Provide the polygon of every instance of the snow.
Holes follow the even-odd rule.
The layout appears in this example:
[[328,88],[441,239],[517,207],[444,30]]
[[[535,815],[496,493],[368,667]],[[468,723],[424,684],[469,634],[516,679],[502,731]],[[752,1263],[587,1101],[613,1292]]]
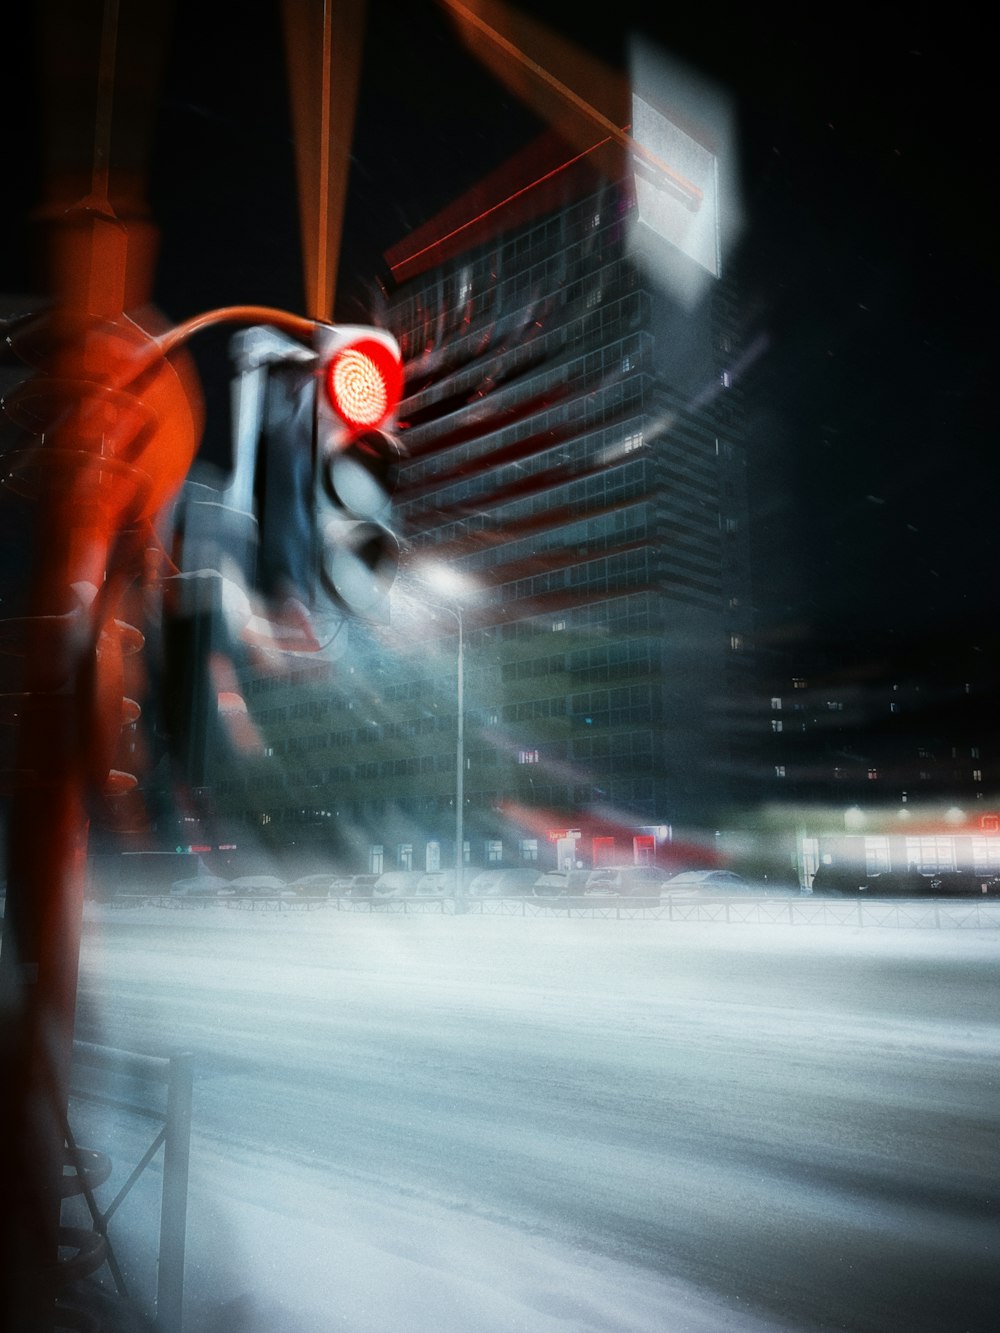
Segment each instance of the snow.
[[[985,1168],[996,1161],[997,986],[1000,930],[871,928],[338,912],[331,904],[310,911],[254,912],[213,904],[185,909],[88,907],[80,994],[86,1039],[161,1053],[180,1044],[195,1052],[196,1078],[188,1227],[185,1333],[386,1333],[706,1333],[889,1327],[884,1301],[912,1329],[951,1328],[913,1283],[948,1293],[961,1278],[964,1320],[983,1290],[994,1211]],[[132,1130],[118,1130],[123,1172]]]

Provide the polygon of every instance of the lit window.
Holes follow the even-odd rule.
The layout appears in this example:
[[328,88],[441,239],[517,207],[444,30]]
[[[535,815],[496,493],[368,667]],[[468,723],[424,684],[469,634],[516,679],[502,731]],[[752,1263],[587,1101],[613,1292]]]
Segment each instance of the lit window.
[[784,764],[774,765],[775,776],[783,779],[786,775],[786,769]]
[[782,709],[782,701],[781,697],[771,697],[771,704],[772,710],[779,711]]
[[982,782],[982,773],[981,769],[975,768],[972,772],[973,781],[978,782]]
[[523,862],[530,863],[538,861],[538,841],[535,839],[521,840],[520,845],[520,857]]
[[487,861],[491,864],[498,864],[502,859],[503,850],[502,847],[502,842],[498,840],[488,840],[486,845],[487,849]]
[[798,689],[802,689],[806,687],[806,680],[803,678],[793,678],[793,688]]
[[874,767],[869,767],[867,775],[869,780],[878,780],[878,770]]
[[773,732],[778,733],[782,732],[783,728],[783,722],[779,719],[771,719],[771,728]]
[[730,634],[730,648],[734,651],[740,651],[743,647],[743,635],[736,633]]
[[539,761],[539,750],[525,750],[523,749],[518,751],[518,760],[519,764],[537,764]]

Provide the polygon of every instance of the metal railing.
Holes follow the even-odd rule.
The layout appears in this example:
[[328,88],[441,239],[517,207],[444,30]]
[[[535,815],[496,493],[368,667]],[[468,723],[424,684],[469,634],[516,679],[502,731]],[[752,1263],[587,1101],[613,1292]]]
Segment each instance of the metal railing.
[[[501,916],[580,917],[584,918],[766,925],[816,925],[910,928],[1000,928],[1000,901],[959,900],[815,899],[808,897],[757,898],[639,899],[595,900],[567,897],[540,898],[527,896],[514,898],[468,898],[464,910],[474,914]],[[399,914],[454,912],[452,899],[388,898],[334,898],[329,903],[337,911]]]
[[[462,912],[498,916],[568,916],[622,920],[634,919],[733,924],[837,925],[909,928],[1000,928],[1000,900],[903,899],[783,897],[778,898],[738,897],[683,899],[624,898],[589,900],[584,898],[519,896],[515,897],[465,897]],[[224,906],[230,909],[261,912],[332,910],[340,912],[398,915],[455,914],[454,900],[451,896],[405,897],[360,897],[332,896],[326,899],[178,897],[154,896],[133,900],[133,905],[152,905],[178,910]]]
[[136,1184],[163,1148],[155,1298],[144,1301],[151,1309],[158,1333],[182,1333],[185,1249],[192,1096],[192,1058],[185,1053],[163,1058],[114,1049],[83,1042],[74,1042],[69,1104],[84,1102],[125,1112],[155,1125],[153,1137],[110,1202],[101,1207],[91,1191],[86,1200],[94,1228],[105,1240],[107,1261],[119,1299],[132,1301],[115,1255],[110,1225]]

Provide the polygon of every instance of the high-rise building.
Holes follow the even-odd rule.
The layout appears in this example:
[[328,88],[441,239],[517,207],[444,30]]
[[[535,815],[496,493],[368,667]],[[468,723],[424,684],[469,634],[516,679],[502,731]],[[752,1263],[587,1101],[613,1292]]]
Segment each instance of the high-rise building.
[[[358,869],[436,868],[454,857],[456,787],[461,788],[466,863],[644,860],[664,853],[670,839],[715,829],[734,799],[733,700],[749,691],[752,634],[745,461],[741,442],[740,335],[735,287],[720,265],[718,163],[710,150],[670,123],[646,125],[651,166],[620,161],[610,174],[550,136],[390,252],[380,320],[398,337],[406,365],[406,391],[399,415],[405,450],[394,507],[404,553],[388,625],[348,628],[348,648],[309,684],[288,675],[249,681],[246,694],[269,751],[264,774],[231,776],[220,783],[220,803],[258,827],[280,825],[283,838],[321,834]],[[465,583],[462,595],[435,590],[431,568],[445,566]],[[680,165],[658,180],[655,172],[669,158]]]

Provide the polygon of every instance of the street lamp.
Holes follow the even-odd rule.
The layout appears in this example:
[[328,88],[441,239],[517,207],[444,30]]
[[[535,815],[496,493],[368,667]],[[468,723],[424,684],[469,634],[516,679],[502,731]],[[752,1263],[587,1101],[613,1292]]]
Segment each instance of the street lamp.
[[454,911],[460,913],[466,910],[464,871],[464,783],[465,760],[464,739],[464,618],[460,597],[471,590],[470,582],[446,567],[429,562],[421,564],[419,574],[421,583],[438,591],[453,596],[454,600],[439,602],[428,599],[421,590],[418,595],[422,604],[454,616],[457,628],[456,693],[457,718],[456,741],[455,843],[455,874]]
[[441,609],[455,616],[458,632],[456,668],[456,694],[457,716],[456,742],[455,879],[455,890],[454,907],[456,912],[462,912],[466,909],[464,875],[464,771],[465,767],[464,744],[464,622],[461,606],[441,606]]

